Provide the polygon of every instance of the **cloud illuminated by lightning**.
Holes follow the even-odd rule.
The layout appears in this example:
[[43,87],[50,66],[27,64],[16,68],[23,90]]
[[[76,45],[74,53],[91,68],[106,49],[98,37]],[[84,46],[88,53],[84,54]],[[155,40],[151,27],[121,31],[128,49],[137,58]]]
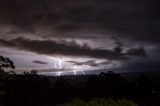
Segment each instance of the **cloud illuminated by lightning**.
[[61,76],[62,72],[61,71],[57,71],[59,72],[56,72],[56,76]]
[[83,72],[87,69],[86,68],[90,67],[87,65],[83,65],[79,66],[74,66],[73,68],[73,72],[75,76],[77,73],[77,72],[81,72],[84,76],[85,74],[85,72]]
[[[55,71],[53,72],[47,72],[53,74],[57,76],[61,76],[62,74],[65,75],[66,74],[67,76],[67,73],[73,73],[73,75],[77,75],[77,73],[81,73],[81,74],[85,75],[85,70],[86,70],[92,66],[90,66],[85,64],[79,65],[75,65],[73,66],[67,65],[67,61],[70,61],[74,59],[67,57],[52,57],[52,59],[55,63],[54,64],[53,71],[55,68],[56,72]],[[40,72],[46,74],[48,73],[46,72]]]
[[[55,65],[55,67],[54,68],[62,70],[64,67],[64,62],[68,60],[70,58],[63,57],[61,58],[53,58],[56,60]],[[59,71],[55,73],[57,74],[55,75],[59,76],[63,73],[60,71]]]

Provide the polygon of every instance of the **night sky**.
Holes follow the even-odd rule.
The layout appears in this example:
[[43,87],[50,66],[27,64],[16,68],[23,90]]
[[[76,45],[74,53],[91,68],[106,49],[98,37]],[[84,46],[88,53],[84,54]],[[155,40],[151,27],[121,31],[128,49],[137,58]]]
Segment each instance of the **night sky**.
[[139,72],[160,70],[160,9],[158,0],[0,0],[0,55],[8,57],[12,59],[16,66],[16,73],[21,73],[26,70],[37,69],[42,74],[54,74],[58,75],[65,74],[76,74],[99,73],[102,71],[112,70],[116,72]]

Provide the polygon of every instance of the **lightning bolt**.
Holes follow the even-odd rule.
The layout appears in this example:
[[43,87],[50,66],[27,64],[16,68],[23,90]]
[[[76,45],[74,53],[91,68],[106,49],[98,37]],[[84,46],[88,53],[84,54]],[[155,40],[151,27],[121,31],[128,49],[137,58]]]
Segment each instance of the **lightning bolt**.
[[86,67],[86,65],[82,65],[81,71],[83,75],[85,75],[84,71]]
[[64,68],[63,67],[64,62],[66,58],[55,58],[56,62],[55,64],[55,68],[60,69]]
[[73,74],[76,75],[78,71],[79,72],[82,72],[83,75],[85,75],[84,70],[85,70],[84,66],[75,66],[73,67],[74,71],[73,69]]
[[[86,76],[85,71],[89,66],[85,64],[84,64],[80,66],[77,66],[71,67],[71,73],[72,71],[74,75],[77,75],[77,72],[81,72],[84,76],[85,74]],[[55,62],[54,66],[56,69],[60,69],[60,70],[64,68],[64,62],[68,60],[70,60],[70,58],[63,57],[61,58],[54,58],[56,62]],[[60,76],[62,73],[62,71],[59,71],[55,73],[57,74],[55,75]],[[64,71],[63,73],[65,73]]]

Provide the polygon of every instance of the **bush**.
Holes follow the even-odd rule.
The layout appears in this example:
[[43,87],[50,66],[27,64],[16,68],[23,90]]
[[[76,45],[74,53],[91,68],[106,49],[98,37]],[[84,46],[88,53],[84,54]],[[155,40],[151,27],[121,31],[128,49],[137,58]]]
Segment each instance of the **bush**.
[[77,99],[75,99],[71,101],[62,105],[58,105],[61,106],[139,106],[131,101],[125,99],[121,99],[116,101],[112,99],[93,99],[87,102],[84,102],[83,100]]

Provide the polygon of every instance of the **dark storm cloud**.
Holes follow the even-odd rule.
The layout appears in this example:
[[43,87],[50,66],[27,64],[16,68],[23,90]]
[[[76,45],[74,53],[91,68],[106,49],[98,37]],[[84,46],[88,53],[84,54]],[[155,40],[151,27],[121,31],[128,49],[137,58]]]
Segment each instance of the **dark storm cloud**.
[[46,62],[38,60],[34,60],[33,63],[40,64],[49,64]]
[[16,45],[15,44],[5,40],[1,39],[0,40],[0,45],[2,46],[11,47],[15,47]]
[[128,55],[137,56],[147,56],[147,54],[144,48],[142,47],[139,48],[129,49],[127,52]]
[[108,50],[92,49],[90,48],[86,45],[80,46],[74,42],[69,43],[63,42],[64,43],[59,43],[54,41],[48,40],[32,40],[21,38],[17,38],[15,39],[7,41],[3,40],[2,41],[7,43],[0,43],[1,46],[15,48],[20,50],[24,50],[37,53],[39,54],[54,55],[59,55],[76,56],[86,56],[96,58],[101,58],[115,60],[123,60],[128,59],[126,55],[125,57],[125,54],[116,52],[114,51]]
[[66,62],[72,63],[72,64],[81,66],[82,65],[89,65],[90,66],[95,67],[103,65],[107,65],[113,63],[110,61],[105,61],[98,63],[96,63],[96,60],[92,60],[83,62],[72,61],[68,61]]
[[[148,56],[146,51],[144,47],[142,45],[141,47],[133,48],[129,48],[126,52],[127,55],[136,56],[143,57],[147,57]],[[116,46],[117,47],[113,48],[114,52],[121,53],[123,52],[123,48],[126,46],[122,43],[120,42],[115,42]]]
[[[117,37],[122,38],[124,37],[128,39],[134,39],[140,41],[152,43],[156,43],[160,41],[160,37],[159,36],[160,32],[159,27],[160,29],[160,17],[159,13],[160,9],[158,4],[158,0],[140,0],[142,1],[136,0],[132,1],[120,0],[100,0],[102,1],[96,0],[57,0],[1,0],[0,7],[0,20],[1,24],[12,25],[21,29],[27,31],[35,32],[35,29],[37,31],[39,27],[43,28],[48,29],[52,32],[66,33],[70,31],[80,30],[85,29],[83,30],[88,30],[92,29],[91,31],[100,29],[104,31],[101,32],[109,31],[117,34],[116,38]],[[78,38],[81,36],[71,35],[69,36],[75,36]],[[110,36],[107,33],[106,36]]]
[[75,65],[87,65],[94,66],[98,66],[95,62],[95,60],[91,60],[83,62],[71,61],[66,61],[70,63],[71,63]]

